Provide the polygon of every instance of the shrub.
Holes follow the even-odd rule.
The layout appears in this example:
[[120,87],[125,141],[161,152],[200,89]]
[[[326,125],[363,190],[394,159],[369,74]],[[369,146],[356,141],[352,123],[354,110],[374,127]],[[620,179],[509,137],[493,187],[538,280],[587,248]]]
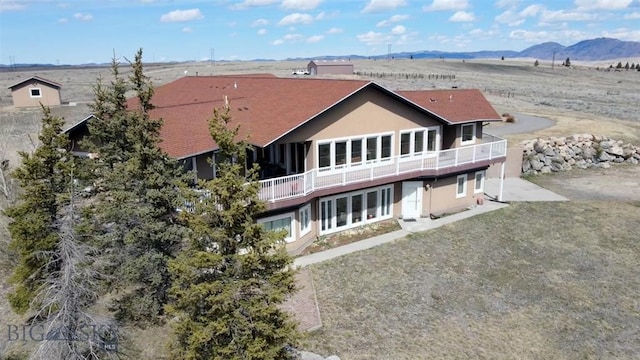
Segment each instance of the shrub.
[[508,123],[514,123],[516,122],[516,118],[514,116],[509,114],[510,115],[506,116],[505,121]]

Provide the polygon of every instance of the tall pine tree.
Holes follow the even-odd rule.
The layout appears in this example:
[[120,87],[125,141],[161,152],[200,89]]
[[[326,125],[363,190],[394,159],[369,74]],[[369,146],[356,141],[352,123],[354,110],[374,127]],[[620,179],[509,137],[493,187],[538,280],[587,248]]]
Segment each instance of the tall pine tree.
[[191,231],[189,243],[176,259],[169,263],[174,279],[171,290],[173,301],[167,309],[178,319],[174,326],[174,340],[170,345],[172,359],[287,359],[292,357],[287,348],[298,340],[296,326],[278,306],[295,291],[294,272],[290,267],[291,259],[286,252],[283,240],[284,234],[266,230],[255,221],[258,214],[265,212],[265,205],[258,197],[257,167],[244,170],[247,145],[244,141],[237,141],[238,128],[228,129],[231,120],[228,107],[223,111],[216,109],[210,123],[210,133],[220,149],[216,156],[217,178],[200,184],[204,190],[192,213],[185,213]]
[[[149,78],[143,74],[142,51],[140,49],[131,65],[133,71],[126,81],[121,75],[118,62],[114,60],[112,64],[113,81],[106,87],[100,80],[94,89],[95,101],[92,108],[96,118],[89,122],[89,134],[86,145],[97,157],[94,168],[97,197],[94,207],[96,231],[100,233],[98,246],[105,255],[107,266],[105,270],[115,280],[110,285],[116,296],[112,308],[119,320],[128,320],[139,323],[160,321],[166,301],[170,278],[167,267],[167,260],[174,256],[183,237],[183,226],[178,223],[176,210],[180,204],[180,198],[175,191],[183,185],[184,172],[182,167],[159,148],[161,120],[151,118],[153,88]],[[129,90],[135,92],[135,98],[127,103],[126,95]]]
[[53,116],[48,108],[42,107],[43,112],[41,132],[39,136],[39,145],[32,154],[24,152],[20,153],[22,164],[11,174],[19,183],[21,191],[17,204],[5,210],[5,214],[12,219],[9,228],[11,239],[10,246],[18,255],[18,263],[11,278],[14,288],[8,297],[13,310],[20,314],[24,314],[30,309],[39,305],[31,303],[49,273],[57,271],[60,264],[56,261],[51,261],[51,252],[58,244],[57,217],[61,205],[59,199],[60,194],[66,193],[69,183],[68,163],[75,159],[63,150],[67,148],[68,141],[67,136],[62,133],[63,119]]

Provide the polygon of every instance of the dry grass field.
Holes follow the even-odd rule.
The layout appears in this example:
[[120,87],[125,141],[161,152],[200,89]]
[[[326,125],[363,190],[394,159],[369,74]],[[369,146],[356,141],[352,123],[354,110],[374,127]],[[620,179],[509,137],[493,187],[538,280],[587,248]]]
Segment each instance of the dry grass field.
[[329,261],[312,267],[324,327],[306,340],[305,348],[322,354],[338,354],[343,360],[370,359],[640,359],[640,277],[640,245],[638,241],[637,225],[640,220],[640,202],[585,202],[519,203],[498,211],[481,215],[403,240]]
[[[519,204],[409,239],[312,267],[324,325],[322,331],[311,334],[306,344],[309,350],[340,355],[342,359],[492,358],[563,359],[640,358],[640,299],[638,230],[640,204],[625,200],[624,193],[594,200],[589,190],[571,192],[571,185],[614,188],[638,172],[602,172],[592,181],[584,180],[587,173],[577,172],[540,178],[535,180],[580,202]],[[556,126],[533,133],[506,136],[511,143],[539,136],[564,136],[576,133],[593,133],[640,144],[640,71],[604,71],[609,63],[577,63],[568,68],[543,63],[535,68],[532,60],[430,60],[354,61],[355,70],[367,76],[344,76],[340,78],[368,78],[390,89],[417,89],[480,88],[501,115],[505,112],[535,115],[552,119]],[[57,69],[32,72],[0,72],[0,151],[15,167],[19,150],[31,151],[39,129],[39,109],[14,110],[7,87],[35,74],[62,84],[62,101],[73,104],[52,109],[53,114],[65,117],[69,126],[89,115],[93,84],[100,75],[108,80],[109,68]],[[306,67],[305,62],[275,62],[199,63],[146,66],[147,73],[157,87],[186,75],[268,73],[291,78],[291,69]],[[132,330],[131,334],[141,348],[137,358],[161,359],[166,329]],[[8,291],[7,278],[10,259],[6,255],[6,218],[0,217],[0,297]],[[0,302],[0,325],[21,322],[2,298]],[[428,79],[429,74],[453,75],[450,80]],[[0,338],[0,358],[7,345]],[[490,126],[511,126],[505,123]]]

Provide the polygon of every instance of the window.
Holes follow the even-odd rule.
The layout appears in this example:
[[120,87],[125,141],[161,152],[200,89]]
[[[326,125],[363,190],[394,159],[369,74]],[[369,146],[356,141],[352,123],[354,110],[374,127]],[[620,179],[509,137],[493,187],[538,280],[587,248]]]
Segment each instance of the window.
[[467,176],[468,175],[464,174],[462,175],[457,176],[456,193],[456,198],[466,197]]
[[292,231],[293,213],[286,214],[280,215],[258,220],[258,223],[262,225],[266,230],[279,231],[283,230],[286,231],[285,242],[290,242],[294,241],[294,236]]
[[362,221],[362,194],[357,194],[359,195],[354,195],[351,197],[352,219],[352,223],[358,223]]
[[381,151],[381,157],[382,159],[389,158],[391,157],[392,149],[391,151],[392,147],[391,135],[386,135],[381,137],[381,144],[382,142]]
[[348,202],[347,201],[347,197],[336,198],[336,209],[337,221],[336,226],[339,227],[343,227],[347,224],[348,210],[347,206]]
[[461,145],[473,144],[475,141],[475,133],[476,129],[475,127],[475,123],[471,123],[473,124],[467,124],[461,125]]
[[300,237],[304,236],[305,235],[311,231],[311,209],[310,205],[307,205],[299,209],[299,219],[300,233]]
[[371,188],[361,191],[352,192],[320,199],[320,204],[319,208],[320,214],[319,218],[320,222],[320,235],[326,234],[342,230],[392,217],[393,207],[393,199],[392,186],[381,186],[383,187]]
[[41,89],[39,88],[31,88],[29,89],[30,93],[30,97],[33,98],[38,98],[42,97],[41,93]]
[[424,148],[424,133],[423,131],[419,131],[414,133],[414,151],[416,154],[420,154],[423,152]]
[[373,160],[377,159],[377,138],[373,137],[375,138],[367,138],[367,160]]
[[371,219],[376,217],[377,215],[378,194],[377,190],[372,192],[368,192],[366,197],[367,203],[367,219]]
[[362,162],[362,139],[351,140],[351,164],[357,164]]
[[331,144],[320,144],[318,148],[319,150],[318,158],[319,160],[319,165],[318,163],[319,168],[330,167],[331,165]]
[[400,155],[407,155],[411,153],[411,133],[403,133],[401,134],[400,145]]
[[437,130],[433,129],[431,129],[427,131],[427,151],[431,152],[436,151],[437,151]]
[[332,214],[331,210],[332,206],[332,201],[330,200],[326,200],[328,201],[322,201],[321,204],[321,230],[322,232],[329,231],[332,227]]
[[347,143],[346,141],[342,141],[340,142],[336,142],[335,145],[335,164],[336,166],[345,165],[347,162]]
[[387,216],[391,214],[391,188],[385,188],[381,190],[381,199],[382,203],[381,210],[381,216]]
[[325,170],[339,169],[348,166],[357,166],[363,163],[363,161],[376,161],[382,159],[387,159],[393,157],[393,135],[389,134],[377,135],[366,138],[354,138],[327,140],[318,143],[318,168]]
[[437,141],[438,127],[433,127],[431,128],[425,128],[401,132],[400,137],[400,154],[402,157],[421,156],[425,150],[428,152],[433,152],[438,150]]
[[474,193],[483,193],[484,191],[484,187],[485,171],[479,171],[475,173],[474,189]]

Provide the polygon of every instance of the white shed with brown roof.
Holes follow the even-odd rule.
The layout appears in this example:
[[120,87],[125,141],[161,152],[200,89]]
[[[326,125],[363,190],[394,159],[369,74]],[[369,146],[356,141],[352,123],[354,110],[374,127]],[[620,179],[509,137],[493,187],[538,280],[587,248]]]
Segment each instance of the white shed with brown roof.
[[61,96],[60,94],[61,84],[36,76],[34,76],[8,87],[11,91],[14,105],[16,107],[35,107],[40,106],[40,103],[45,106],[61,106]]

